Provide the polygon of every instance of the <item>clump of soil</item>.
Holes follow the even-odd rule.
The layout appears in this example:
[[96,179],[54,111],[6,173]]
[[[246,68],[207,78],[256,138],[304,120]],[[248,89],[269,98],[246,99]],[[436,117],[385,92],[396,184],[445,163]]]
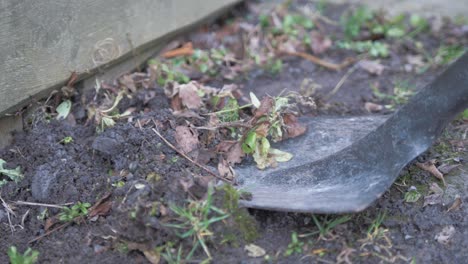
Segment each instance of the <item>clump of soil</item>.
[[[418,22],[409,16],[400,21],[353,7],[328,5],[324,8],[299,2],[275,7],[263,2],[248,2],[236,9],[225,19],[173,42],[141,72],[129,73],[111,83],[102,83],[100,89],[73,89],[67,94],[57,94],[53,104],[37,108],[26,121],[29,129],[15,135],[14,143],[0,151],[0,158],[6,161],[5,169],[20,167],[24,178],[17,183],[9,180],[0,189],[0,195],[4,201],[0,209],[0,262],[8,263],[7,249],[14,244],[22,253],[29,247],[39,251],[39,263],[138,262],[165,263],[180,256],[193,262],[201,262],[211,256],[211,263],[296,263],[321,261],[344,263],[409,262],[413,260],[424,263],[437,262],[461,263],[466,257],[468,221],[463,203],[468,203],[465,147],[466,116],[454,121],[438,144],[421,157],[418,162],[436,159],[435,166],[446,174],[447,187],[429,173],[412,165],[405,169],[396,184],[371,207],[354,215],[342,216],[284,213],[238,208],[238,199],[248,199],[248,195],[231,187],[235,182],[235,166],[243,161],[264,168],[284,160],[270,152],[269,142],[292,138],[306,132],[295,116],[336,115],[390,113],[406,102],[409,96],[429,82],[452,60],[458,56],[468,40],[465,27],[448,22],[436,30],[434,21]],[[80,202],[90,203],[89,212],[65,223],[60,220],[61,207]],[[73,102],[71,111],[66,120],[56,120],[56,106],[65,99]],[[337,22],[346,19],[360,28],[357,33]],[[417,30],[411,37],[397,36],[401,29]],[[183,215],[181,211],[211,223],[206,226]],[[428,197],[438,193],[435,183],[444,189],[440,197]],[[195,226],[204,232],[185,233]],[[455,200],[461,204],[447,211]]]

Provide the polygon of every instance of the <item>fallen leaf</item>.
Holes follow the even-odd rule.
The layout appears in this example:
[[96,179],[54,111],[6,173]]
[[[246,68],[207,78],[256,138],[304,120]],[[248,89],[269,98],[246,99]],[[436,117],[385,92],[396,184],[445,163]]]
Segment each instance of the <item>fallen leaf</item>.
[[365,109],[369,112],[378,112],[382,110],[384,106],[370,102],[366,102],[364,106]]
[[381,75],[385,67],[377,61],[375,60],[362,60],[359,62],[359,66],[363,69],[372,74],[377,75]]
[[254,244],[248,244],[247,246],[246,244],[244,248],[246,252],[247,250],[247,255],[250,257],[261,257],[265,255],[266,253],[266,251],[262,248],[261,247]]
[[218,164],[218,171],[220,176],[228,179],[232,179],[234,177],[234,173],[232,169],[229,165],[227,161],[226,160],[221,158]]
[[433,182],[430,187],[431,194],[424,197],[424,202],[423,207],[430,205],[441,204],[443,200],[442,197],[444,192],[442,188],[439,187],[437,183]]
[[441,173],[446,174],[451,173],[449,172],[456,168],[460,166],[462,164],[455,164],[449,165],[451,164],[442,164],[442,165],[438,167],[438,169]]
[[131,75],[127,74],[125,75],[124,75],[118,79],[119,83],[130,90],[133,93],[135,93],[137,90],[134,79],[133,79]]
[[241,144],[239,142],[235,142],[237,143],[233,145],[225,155],[226,160],[229,164],[233,165],[237,163],[240,163],[245,154],[244,153],[242,150]]
[[182,84],[178,86],[179,92],[179,96],[183,105],[190,109],[197,109],[201,107],[203,103],[201,98],[198,94],[198,87],[193,83],[195,82],[191,82],[187,84]]
[[261,104],[259,100],[254,93],[250,92],[251,103],[252,103],[255,108],[259,108]]
[[192,151],[198,147],[199,140],[198,139],[198,134],[196,130],[193,130],[186,126],[177,126],[175,130],[175,138],[177,143],[180,148],[184,153],[188,153]]
[[95,216],[104,216],[108,215],[112,207],[112,201],[109,201],[102,203],[89,212],[88,218],[92,218]]
[[148,261],[152,264],[159,264],[160,260],[160,254],[157,250],[151,249],[149,249],[149,246],[145,244],[141,243],[132,242],[128,242],[127,245],[128,249],[133,250],[137,250],[143,253]]
[[261,123],[255,130],[255,133],[260,137],[266,137],[268,134],[269,128],[270,130],[270,125],[268,123],[264,122],[265,123]]
[[257,118],[258,118],[268,113],[272,109],[274,104],[274,100],[272,97],[266,96],[261,101],[260,107],[255,111],[254,117]]
[[61,103],[61,104],[57,106],[56,111],[58,114],[56,117],[57,120],[61,120],[65,119],[69,115],[71,108],[72,104],[70,100],[66,100]]
[[270,148],[269,150],[269,154],[278,162],[286,162],[292,159],[293,157],[293,155],[287,152],[279,150],[279,149]]
[[452,205],[446,212],[454,211],[455,210],[459,209],[462,205],[462,201],[460,196],[457,196],[455,199],[455,200]]
[[451,225],[443,228],[441,232],[435,236],[435,240],[439,243],[446,245],[448,244],[455,233],[455,227]]
[[112,201],[108,201],[111,195],[111,192],[107,192],[104,196],[97,201],[93,206],[88,209],[89,214],[88,215],[89,219],[95,216],[102,216],[107,215],[110,210],[112,206]]
[[311,40],[311,44],[310,45],[312,50],[314,54],[320,54],[324,52],[329,48],[331,47],[332,43],[331,39],[327,36],[323,34],[322,34],[318,31],[315,30],[310,33]]
[[420,168],[431,173],[434,176],[439,179],[443,181],[444,186],[446,186],[445,180],[442,173],[436,168],[434,164],[436,162],[433,160],[429,160],[428,162],[422,163],[417,162],[416,165]]
[[287,113],[283,115],[283,119],[286,129],[288,138],[293,138],[301,135],[305,133],[307,129],[308,128],[304,125],[298,122],[298,118],[293,114]]

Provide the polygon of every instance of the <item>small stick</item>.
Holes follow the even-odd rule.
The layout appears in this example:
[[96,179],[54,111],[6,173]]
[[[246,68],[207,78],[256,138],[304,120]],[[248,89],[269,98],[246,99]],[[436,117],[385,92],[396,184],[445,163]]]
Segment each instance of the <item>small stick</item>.
[[252,126],[248,124],[244,121],[239,121],[235,122],[229,122],[221,123],[217,125],[210,127],[202,126],[198,127],[194,127],[197,129],[204,130],[215,130],[219,128],[232,127],[237,127],[252,128]]
[[352,67],[348,69],[348,70],[345,74],[336,85],[332,91],[324,97],[324,99],[328,99],[338,92],[338,91],[342,86],[344,83],[356,69],[357,68],[356,65]]
[[3,199],[0,195],[0,199],[1,201],[3,206],[7,212],[7,215],[9,223],[10,228],[12,233],[16,230],[15,229],[11,221],[11,216],[9,215],[12,215],[16,217],[16,215],[10,207]]
[[27,242],[30,244],[35,242],[41,239],[58,230],[62,229],[67,226],[71,224],[73,222],[72,221],[68,222],[67,222],[51,230],[50,230],[43,234]]
[[69,203],[62,205],[49,204],[39,203],[30,202],[20,201],[16,201],[15,204],[22,205],[37,206],[48,207],[62,209],[66,207],[63,205],[70,205],[74,203]]
[[[190,162],[202,169],[211,175],[223,181],[231,183],[231,181],[224,178],[214,173],[204,166],[200,164],[193,160],[189,157],[179,150],[166,139],[155,129],[153,128],[152,130],[172,149],[178,153],[178,154],[186,159]],[[156,123],[153,119],[153,122],[156,126],[157,127]]]
[[349,58],[344,60],[342,63],[338,64],[332,63],[319,58],[313,55],[303,52],[296,52],[283,51],[279,52],[287,55],[296,56],[303,58],[321,66],[330,70],[338,71],[345,67],[346,67],[351,64],[354,63],[355,59]]

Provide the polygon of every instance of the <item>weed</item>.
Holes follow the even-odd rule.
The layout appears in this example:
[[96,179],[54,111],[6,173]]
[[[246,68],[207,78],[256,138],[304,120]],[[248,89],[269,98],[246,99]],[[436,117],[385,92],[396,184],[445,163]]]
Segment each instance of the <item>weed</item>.
[[414,86],[407,81],[397,81],[395,84],[393,91],[393,94],[387,94],[380,92],[378,88],[374,86],[372,88],[374,94],[378,99],[385,100],[389,100],[391,104],[384,106],[388,109],[395,110],[396,106],[406,104],[408,100],[414,93]]
[[[8,169],[4,168],[4,164],[6,164],[6,161],[2,159],[0,159],[0,175],[4,175],[8,177],[8,178],[16,183],[20,182],[24,177],[25,176],[21,173],[21,169],[19,166],[14,169]],[[6,179],[2,179],[1,181],[0,179],[0,187],[7,183],[7,181]]]
[[170,209],[178,216],[177,221],[179,223],[171,224],[166,224],[166,226],[182,230],[183,233],[176,232],[177,235],[183,239],[192,237],[193,241],[193,246],[189,256],[193,255],[193,254],[200,244],[207,256],[211,259],[211,255],[206,244],[205,237],[211,236],[213,234],[209,229],[210,225],[229,217],[224,211],[212,205],[213,195],[213,187],[209,186],[207,194],[207,198],[203,201],[191,201],[186,208],[181,207],[171,204]]
[[29,248],[22,254],[18,252],[16,247],[15,246],[11,246],[8,250],[8,254],[9,258],[11,264],[32,264],[36,262],[38,258],[39,254],[39,252],[30,248]]
[[383,213],[379,212],[379,213],[375,219],[373,221],[369,227],[367,231],[367,234],[373,236],[379,232],[381,232],[378,230],[381,230],[381,225],[383,222],[386,216],[386,212]]
[[340,21],[347,39],[351,39],[357,37],[360,33],[362,27],[368,22],[373,19],[374,16],[371,10],[364,6],[359,6],[354,12],[345,14],[341,16]]
[[369,54],[370,56],[375,57],[388,57],[389,53],[388,46],[384,43],[377,41],[337,41],[336,43],[337,47],[342,49],[351,50],[362,53],[364,52]]
[[304,242],[299,241],[298,235],[296,232],[292,232],[291,237],[291,242],[289,243],[287,248],[284,254],[284,256],[289,256],[296,253],[298,254],[302,253],[302,249],[304,245]]
[[158,85],[165,86],[171,82],[184,83],[188,83],[191,79],[179,71],[175,70],[175,66],[184,62],[178,59],[173,60],[172,63],[163,63],[157,60],[153,59],[148,61],[148,64],[155,74],[157,78]]
[[[161,251],[161,255],[168,264],[178,264],[183,263],[182,250],[182,246],[180,245],[176,253],[174,249],[173,248],[173,243],[170,243],[170,242],[160,248],[156,250]],[[185,261],[189,261],[191,259],[187,258],[186,257]]]
[[305,234],[301,235],[301,237],[305,237],[313,235],[318,234],[320,239],[325,239],[332,234],[331,233],[331,232],[335,227],[348,221],[352,218],[348,215],[337,217],[336,218],[328,215],[325,215],[321,217],[320,218],[321,221],[319,221],[318,217],[312,214],[312,218],[316,226],[319,230],[318,231]]
[[63,144],[65,144],[63,145],[69,144],[73,142],[73,138],[71,136],[67,136],[65,137],[61,140],[58,142]]
[[462,45],[443,45],[438,48],[438,49],[436,53],[435,60],[434,58],[436,64],[442,65],[446,65],[450,63],[459,57],[464,53],[465,49]]
[[88,203],[77,202],[76,204],[71,207],[64,207],[59,215],[59,220],[60,220],[64,222],[69,222],[74,220],[79,217],[83,217],[87,215],[88,213],[88,208],[92,206],[90,205],[92,204]]
[[421,194],[417,189],[415,186],[411,186],[405,194],[404,197],[405,202],[409,203],[413,203],[417,202],[422,195]]
[[276,59],[272,61],[271,60],[268,62],[266,66],[270,73],[275,74],[277,74],[282,71],[283,64],[281,59]]

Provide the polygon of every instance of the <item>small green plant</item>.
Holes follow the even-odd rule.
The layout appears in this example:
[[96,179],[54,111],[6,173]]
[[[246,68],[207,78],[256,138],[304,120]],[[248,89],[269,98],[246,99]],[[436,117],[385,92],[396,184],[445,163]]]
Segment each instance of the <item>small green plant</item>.
[[396,106],[406,104],[410,97],[415,93],[414,91],[414,87],[412,84],[405,80],[406,81],[399,81],[395,82],[395,85],[393,90],[393,94],[387,94],[380,92],[378,88],[374,86],[375,87],[372,87],[373,92],[376,97],[381,100],[389,100],[390,104],[384,106],[388,109],[395,110]]
[[64,144],[64,145],[72,143],[74,141],[72,137],[71,136],[67,136],[65,137],[61,140],[58,142],[63,144]]
[[16,247],[15,246],[11,246],[8,250],[8,257],[9,255],[10,264],[31,264],[36,263],[39,255],[39,252],[30,248],[29,248],[22,254],[18,252]]
[[202,201],[191,201],[187,207],[181,207],[171,204],[170,209],[178,216],[176,224],[166,224],[166,226],[184,231],[182,233],[176,232],[179,237],[184,239],[189,238],[193,238],[193,246],[188,256],[191,257],[200,244],[207,256],[211,259],[211,255],[206,244],[206,237],[212,236],[212,232],[209,229],[212,224],[230,216],[228,214],[213,205],[213,193],[214,191],[212,185],[208,189],[206,200]]
[[190,258],[186,258],[184,260],[182,255],[183,253],[182,246],[180,245],[177,251],[173,248],[174,244],[172,242],[168,242],[168,243],[157,249],[157,251],[161,252],[161,255],[168,264],[178,264],[185,263],[190,261]]
[[88,208],[92,206],[90,205],[92,204],[88,203],[77,202],[76,204],[70,207],[64,207],[59,215],[59,220],[64,222],[68,222],[73,221],[77,218],[86,216],[88,213]]
[[154,59],[148,61],[148,64],[153,71],[156,75],[158,84],[162,86],[166,86],[167,84],[171,82],[184,83],[188,83],[190,80],[190,78],[181,72],[176,70],[175,67],[179,64],[183,63],[183,61],[179,59],[173,60],[171,65],[170,61],[169,63],[164,63]]
[[274,74],[278,74],[282,70],[283,64],[281,59],[276,59],[272,61],[269,61],[266,66],[270,73]]
[[436,63],[440,65],[446,65],[450,63],[459,57],[464,53],[465,49],[462,45],[444,45],[440,46],[436,53],[435,60]]
[[[14,169],[8,169],[4,168],[4,164],[6,164],[6,161],[2,159],[0,159],[0,175],[3,175],[7,177],[16,183],[20,182],[24,177],[25,176],[21,173],[21,169],[19,166]],[[0,179],[0,187],[7,183],[7,181],[6,179],[2,179],[1,181]]]
[[375,57],[387,57],[389,56],[389,52],[387,44],[377,41],[337,41],[336,43],[337,47],[342,49],[351,50],[361,53],[368,53],[370,56]]
[[383,212],[379,212],[379,213],[375,219],[373,221],[369,227],[367,231],[367,234],[370,235],[374,235],[378,233],[381,228],[381,226],[386,216],[386,212],[382,213]]
[[409,203],[413,203],[417,202],[422,195],[421,194],[417,189],[415,186],[411,186],[405,194],[404,197],[405,202]]
[[319,218],[317,216],[313,215],[312,214],[312,218],[315,224],[318,229],[318,231],[302,235],[304,237],[312,235],[319,234],[319,238],[325,238],[330,235],[330,233],[335,227],[348,221],[352,218],[348,215],[338,217],[334,217],[329,215],[325,215]]
[[373,19],[374,15],[370,9],[365,6],[359,6],[354,12],[345,14],[341,16],[340,21],[347,39],[351,39],[357,37],[360,33],[363,26],[368,22]]
[[304,242],[300,241],[296,232],[292,232],[291,237],[291,242],[289,243],[287,248],[284,254],[284,256],[289,256],[296,253],[297,254],[298,254],[302,253],[303,245],[304,247]]

